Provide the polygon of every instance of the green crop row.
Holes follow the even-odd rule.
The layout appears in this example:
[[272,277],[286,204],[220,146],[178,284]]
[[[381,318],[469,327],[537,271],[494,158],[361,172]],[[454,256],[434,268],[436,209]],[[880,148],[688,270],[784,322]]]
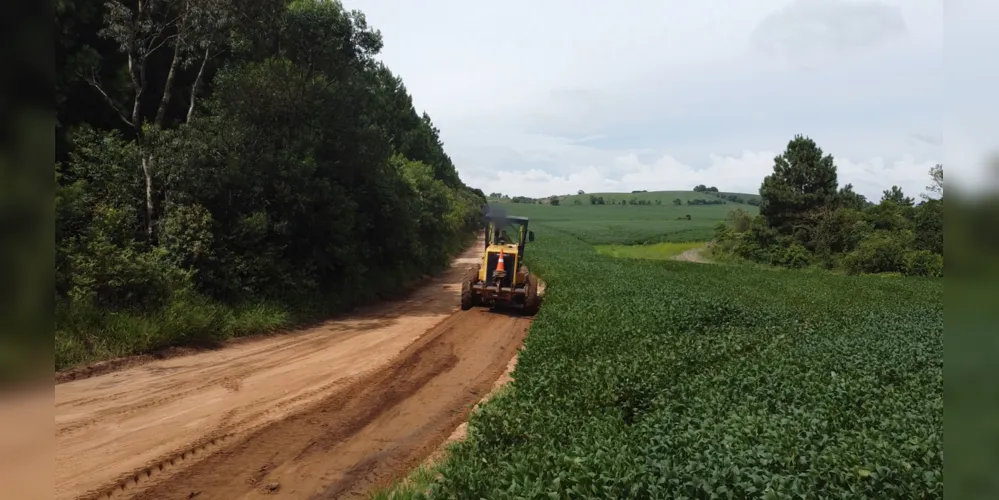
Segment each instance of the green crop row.
[[665,242],[703,242],[713,239],[717,223],[726,220],[731,209],[740,208],[752,215],[758,214],[758,208],[747,205],[661,206],[605,205],[599,206],[505,204],[506,209],[511,213],[530,217],[532,221],[544,221],[545,226],[565,232],[587,243],[594,245],[632,245]]
[[532,225],[538,236],[529,253],[529,264],[548,284],[544,306],[534,322],[508,394],[494,400],[473,415],[468,439],[455,448],[429,493],[436,498],[872,498],[941,498],[943,489],[943,313],[941,280],[842,276],[672,262],[621,259],[600,255],[584,242],[543,222]]

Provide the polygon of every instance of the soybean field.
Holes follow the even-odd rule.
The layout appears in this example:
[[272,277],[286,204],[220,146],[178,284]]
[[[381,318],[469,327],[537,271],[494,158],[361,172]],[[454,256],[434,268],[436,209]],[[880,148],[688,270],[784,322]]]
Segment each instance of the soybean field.
[[556,206],[536,204],[511,204],[505,205],[509,213],[530,217],[532,222],[540,222],[547,228],[560,230],[593,245],[635,245],[665,242],[704,242],[712,239],[716,223],[725,220],[732,209],[742,209],[752,216],[758,215],[758,207],[742,204],[729,204],[693,206],[685,205],[564,205]]
[[[472,414],[467,439],[455,445],[426,494],[436,498],[943,498],[943,283],[941,279],[865,277],[621,257],[597,252],[593,245],[625,245],[638,242],[687,241],[710,238],[707,224],[683,226],[673,217],[652,218],[654,207],[510,205],[509,213],[529,216],[538,240],[528,246],[528,265],[548,283],[544,305],[531,327],[509,388]],[[694,207],[691,222],[711,218],[704,212],[716,207]],[[597,215],[617,210],[633,211],[618,220]]]

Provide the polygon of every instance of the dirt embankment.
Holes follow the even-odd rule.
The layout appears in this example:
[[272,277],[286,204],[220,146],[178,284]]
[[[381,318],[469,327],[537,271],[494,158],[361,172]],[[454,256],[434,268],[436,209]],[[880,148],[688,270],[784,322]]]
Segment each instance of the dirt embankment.
[[355,498],[405,475],[451,434],[503,372],[521,344],[531,319],[482,309],[458,311],[461,276],[482,248],[475,245],[445,273],[402,301],[374,306],[349,317],[297,333],[243,342],[229,348],[151,362],[113,372],[56,385],[56,498],[228,499],[249,498]]

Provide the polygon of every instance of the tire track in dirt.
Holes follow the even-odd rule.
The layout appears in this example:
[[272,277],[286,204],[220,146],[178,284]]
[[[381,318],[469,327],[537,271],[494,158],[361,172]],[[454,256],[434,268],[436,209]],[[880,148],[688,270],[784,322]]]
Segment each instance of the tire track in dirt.
[[165,480],[151,476],[122,488],[134,499],[226,498],[355,498],[402,477],[450,435],[455,427],[466,419],[474,403],[490,389],[520,347],[530,319],[480,309],[455,314],[409,348],[387,366],[365,376],[307,410],[268,425]]
[[[144,369],[154,374],[171,374],[168,383],[154,382],[144,390],[161,395],[154,399],[143,399],[133,402],[125,401],[121,404],[108,406],[108,404],[124,400],[128,394],[119,392],[100,397],[66,401],[65,404],[75,406],[101,405],[102,409],[93,414],[91,418],[74,422],[57,428],[57,437],[72,433],[96,425],[109,418],[116,417],[120,418],[132,413],[167,404],[218,385],[232,392],[238,391],[242,385],[241,381],[254,372],[273,369],[287,360],[281,354],[289,352],[294,353],[306,348],[321,349],[335,346],[316,342],[315,339],[292,340],[267,353],[274,361],[252,357],[249,361],[228,363],[215,366],[193,366],[189,368],[177,370],[168,370],[152,365]],[[333,383],[308,392],[293,400],[307,398],[310,394],[322,392],[339,383]],[[208,381],[204,383],[192,385],[188,375],[193,375],[194,379]],[[353,333],[337,339],[337,343],[347,341],[358,332]],[[287,406],[287,402],[277,406]]]
[[444,275],[431,281],[404,300],[361,309],[350,317],[299,332],[242,342],[226,348],[152,362],[56,385],[56,498],[60,500],[94,498],[250,498],[265,494],[271,498],[337,498],[359,494],[401,477],[431,451],[465,418],[480,394],[484,394],[521,344],[531,319],[482,310],[458,312],[460,280],[466,268],[476,263],[481,243],[470,248]]

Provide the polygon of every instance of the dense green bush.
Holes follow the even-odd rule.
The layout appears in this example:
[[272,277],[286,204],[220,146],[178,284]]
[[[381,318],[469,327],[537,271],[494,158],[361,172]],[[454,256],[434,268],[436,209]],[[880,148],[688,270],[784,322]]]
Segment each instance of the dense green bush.
[[904,261],[904,274],[912,276],[918,276],[939,277],[943,275],[943,256],[927,250],[918,250],[905,253]]
[[848,254],[844,259],[844,264],[847,271],[855,274],[866,273],[882,273],[901,272],[904,268],[906,249],[903,236],[881,231],[861,241],[857,249]]
[[750,222],[743,211],[731,211],[728,221],[731,230],[715,229],[713,250],[720,255],[730,254],[748,260],[776,266],[796,268],[818,265],[827,269],[841,268],[851,273],[901,273],[913,275],[943,276],[943,189],[942,166],[938,165],[930,171],[933,184],[928,189],[941,195],[941,199],[927,199],[917,205],[896,186],[885,191],[879,203],[870,203],[848,184],[837,190],[836,166],[831,155],[825,155],[811,139],[796,135],[783,154],[775,159],[774,171],[761,185],[760,215]]
[[739,267],[601,257],[580,240],[536,221],[537,242],[529,255],[529,266],[547,280],[545,304],[533,324],[507,394],[488,403],[471,418],[468,437],[440,468],[441,478],[430,490],[431,498],[871,498],[943,498],[943,288],[941,280],[894,280],[823,273],[776,272]]

